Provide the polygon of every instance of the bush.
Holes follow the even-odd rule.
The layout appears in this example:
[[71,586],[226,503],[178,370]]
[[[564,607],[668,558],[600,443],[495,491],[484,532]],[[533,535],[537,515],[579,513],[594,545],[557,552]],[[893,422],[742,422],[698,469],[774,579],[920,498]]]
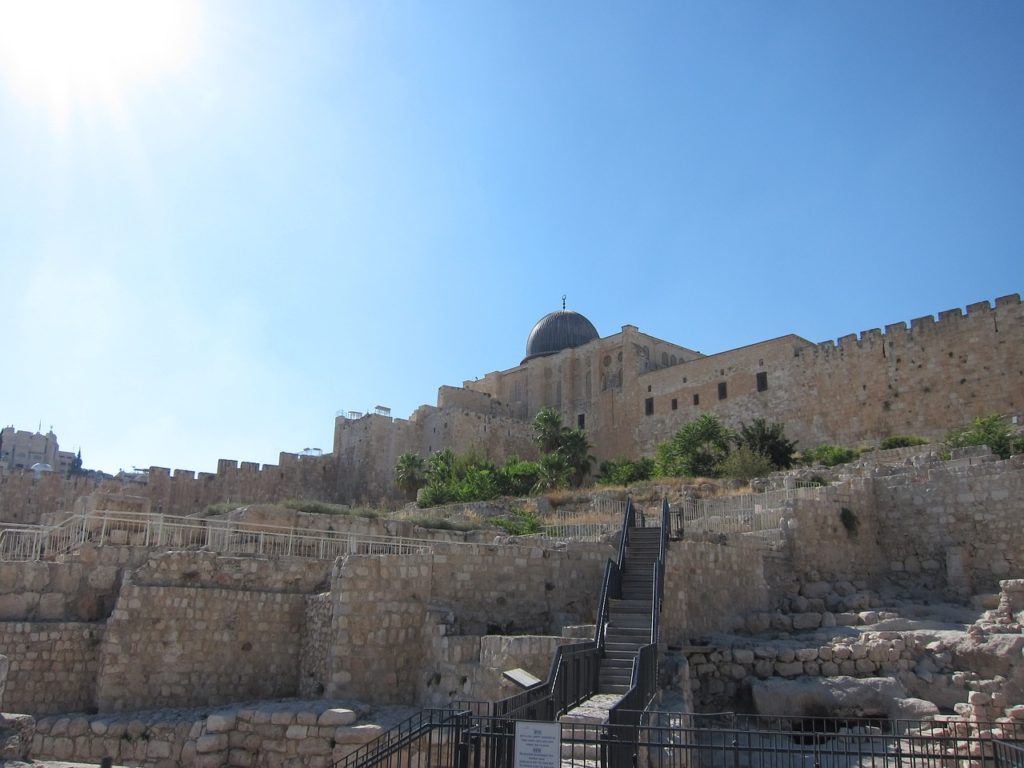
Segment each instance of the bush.
[[858,516],[850,509],[846,507],[842,507],[840,511],[840,520],[847,532],[850,538],[858,538],[860,523]]
[[526,496],[532,493],[540,478],[540,466],[535,462],[522,460],[515,458],[510,458],[497,472],[496,480],[501,494],[509,496]]
[[511,519],[505,519],[497,518],[492,521],[494,525],[504,530],[511,535],[528,535],[542,532],[543,528],[542,522],[536,512],[524,510],[511,510]]
[[733,438],[733,433],[720,422],[718,418],[710,414],[704,414],[697,419],[686,424],[668,441],[658,445],[655,463],[656,474],[660,476],[673,477],[683,476],[688,477],[718,477],[720,463],[728,456]]
[[808,452],[805,456],[805,461],[812,463],[820,463],[827,467],[833,467],[840,464],[850,462],[856,459],[858,454],[854,449],[826,444],[824,444]]
[[739,445],[720,465],[721,474],[725,477],[748,483],[753,478],[767,475],[776,470],[776,466],[770,458],[763,454],[756,452],[746,445]]
[[644,457],[637,460],[622,458],[602,462],[597,479],[598,484],[609,485],[627,486],[633,483],[650,479],[654,475],[655,465],[654,459]]
[[354,508],[344,505],[311,500],[290,499],[282,503],[284,507],[301,512],[314,514],[347,515],[374,518],[378,517],[378,511],[362,508]]
[[764,418],[755,418],[749,427],[742,423],[736,438],[737,445],[746,445],[752,452],[766,456],[777,469],[787,469],[792,466],[796,443],[787,439],[784,434],[784,426],[779,423],[768,423]]
[[881,442],[880,448],[884,450],[924,445],[930,442],[926,439],[921,437],[908,435],[896,435],[884,438]]
[[948,449],[958,448],[977,445],[987,445],[993,453],[1003,459],[1009,458],[1012,454],[1024,452],[1024,438],[1014,436],[1013,427],[1009,420],[997,415],[990,415],[976,418],[968,428],[954,430],[947,434],[945,442]]

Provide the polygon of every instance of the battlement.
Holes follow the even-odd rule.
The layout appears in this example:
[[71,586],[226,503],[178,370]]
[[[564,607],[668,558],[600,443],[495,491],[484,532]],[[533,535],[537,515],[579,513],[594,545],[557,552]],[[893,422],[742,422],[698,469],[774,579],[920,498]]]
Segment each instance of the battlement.
[[[927,315],[910,320],[909,324],[905,321],[886,325],[883,331],[876,328],[863,331],[859,334],[847,334],[835,340],[827,340],[814,345],[814,352],[826,355],[838,354],[886,343],[892,344],[907,341],[910,336],[937,336],[960,332],[966,323],[972,323],[976,321],[991,322],[994,316],[998,321],[999,314],[1014,312],[1020,308],[1021,303],[1019,293],[996,298],[994,302],[985,301],[977,302],[966,306],[966,312],[959,307],[941,311],[936,315]],[[997,331],[997,326],[993,324],[991,331]]]

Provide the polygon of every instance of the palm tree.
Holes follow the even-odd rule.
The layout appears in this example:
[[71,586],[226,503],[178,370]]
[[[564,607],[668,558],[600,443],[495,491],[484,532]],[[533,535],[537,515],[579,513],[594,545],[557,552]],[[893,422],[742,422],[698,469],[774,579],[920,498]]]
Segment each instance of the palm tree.
[[579,429],[563,431],[561,438],[561,444],[558,449],[558,453],[564,457],[572,472],[572,482],[575,487],[579,487],[586,476],[590,473],[591,467],[595,459],[590,453],[591,446],[584,431]]
[[533,422],[534,436],[534,442],[542,453],[547,454],[558,450],[562,442],[563,434],[566,430],[562,423],[560,414],[552,408],[545,407],[538,412]]
[[538,479],[534,489],[535,494],[543,491],[563,488],[568,485],[573,471],[563,456],[555,451],[544,455],[538,463]]
[[426,483],[426,463],[420,455],[410,451],[400,455],[395,467],[397,486],[408,495],[413,495]]

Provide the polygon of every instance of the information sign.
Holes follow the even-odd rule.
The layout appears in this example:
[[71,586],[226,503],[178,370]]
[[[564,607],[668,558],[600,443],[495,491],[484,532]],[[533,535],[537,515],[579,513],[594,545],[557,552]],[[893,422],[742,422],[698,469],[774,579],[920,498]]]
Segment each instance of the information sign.
[[561,723],[517,721],[515,729],[515,749],[514,768],[559,768],[561,760]]

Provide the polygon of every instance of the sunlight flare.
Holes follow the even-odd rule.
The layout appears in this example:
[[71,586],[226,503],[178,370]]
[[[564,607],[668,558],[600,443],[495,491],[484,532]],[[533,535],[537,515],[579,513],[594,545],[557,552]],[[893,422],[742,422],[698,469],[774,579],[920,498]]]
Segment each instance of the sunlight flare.
[[125,0],[0,0],[0,70],[13,89],[26,99],[44,103],[55,115],[64,115],[74,107],[87,108],[103,104],[118,108],[130,89],[184,69],[192,56],[196,43],[198,7],[193,0],[151,0],[144,2]]

